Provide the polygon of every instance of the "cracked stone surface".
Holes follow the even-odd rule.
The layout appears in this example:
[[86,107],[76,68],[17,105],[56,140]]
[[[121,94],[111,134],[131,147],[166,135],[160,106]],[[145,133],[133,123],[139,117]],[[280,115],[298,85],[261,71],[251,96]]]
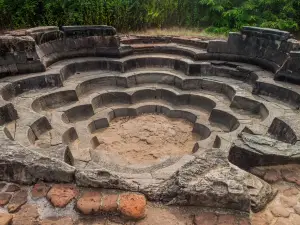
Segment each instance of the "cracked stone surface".
[[[289,144],[264,136],[258,135],[254,135],[243,133],[240,136],[241,138],[235,142],[231,150],[229,158],[231,162],[245,169],[252,167],[259,166],[273,165],[288,164],[299,163],[300,157],[300,151],[299,146]],[[244,160],[240,159],[244,156]],[[272,174],[267,174],[265,175],[269,176]]]

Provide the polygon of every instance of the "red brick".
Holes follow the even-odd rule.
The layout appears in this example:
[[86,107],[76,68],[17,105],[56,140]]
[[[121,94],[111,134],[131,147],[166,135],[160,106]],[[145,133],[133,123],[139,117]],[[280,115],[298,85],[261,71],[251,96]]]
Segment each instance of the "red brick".
[[119,205],[118,210],[124,215],[130,218],[135,219],[141,219],[145,217],[145,208],[147,203],[146,200],[145,196],[140,194],[121,194],[120,197],[119,201]]
[[73,185],[65,184],[57,184],[53,186],[47,194],[47,197],[52,204],[56,207],[63,208],[77,196],[79,192],[78,192],[77,188]]

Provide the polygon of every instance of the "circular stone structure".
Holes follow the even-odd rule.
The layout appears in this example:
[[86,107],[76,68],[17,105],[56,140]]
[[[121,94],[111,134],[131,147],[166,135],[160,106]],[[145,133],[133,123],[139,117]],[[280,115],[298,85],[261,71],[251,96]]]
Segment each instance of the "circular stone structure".
[[298,84],[300,75],[300,45],[288,32],[245,26],[240,33],[230,33],[228,40],[215,40],[207,41],[177,37],[132,36],[120,38],[112,26],[73,26],[68,27],[38,27],[26,31],[26,36],[0,35],[0,88],[1,92],[0,119],[1,126],[0,177],[5,181],[26,184],[32,184],[38,181],[72,183],[86,187],[118,189],[143,193],[150,200],[176,205],[187,205],[231,209],[249,213],[251,208],[255,213],[264,208],[273,197],[275,192],[269,184],[249,172],[256,167],[300,163],[299,139],[300,135],[299,121],[300,91]]
[[[192,154],[192,150],[196,142],[200,140],[200,136],[192,132],[193,128],[192,124],[182,119],[171,119],[163,115],[149,114],[145,114],[137,117],[125,117],[113,120],[109,127],[98,133],[96,137],[98,139],[97,146],[91,153],[93,159],[97,157],[103,160],[105,157],[107,161],[118,161],[119,164],[129,165],[136,164],[152,164],[156,161],[160,161],[171,156],[178,157],[187,154]],[[77,151],[80,151],[80,142],[76,142]]]

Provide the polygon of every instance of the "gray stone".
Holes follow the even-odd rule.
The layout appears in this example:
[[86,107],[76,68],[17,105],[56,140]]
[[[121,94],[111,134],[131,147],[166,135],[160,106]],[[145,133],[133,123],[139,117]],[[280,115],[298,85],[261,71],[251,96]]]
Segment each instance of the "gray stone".
[[[37,54],[36,55],[35,41],[32,37],[28,36],[12,36],[9,35],[5,36],[0,36],[0,55],[4,58],[8,58],[5,61],[1,60],[0,66],[9,68],[6,71],[1,69],[0,77],[12,75],[17,73],[36,72],[40,72],[45,71],[45,68],[41,62]],[[35,67],[31,67],[31,64],[33,64],[36,63]]]
[[[284,64],[285,64],[287,59],[289,59],[288,49],[285,51],[279,51],[282,42],[287,41],[291,36],[289,32],[282,31],[274,29],[251,27],[243,27],[241,33],[237,33],[231,32],[229,35],[228,41],[210,41],[206,50],[211,53],[218,53],[221,60],[240,61],[245,62],[250,61],[255,64],[262,66],[263,68],[267,68],[275,72]],[[233,60],[232,60],[234,56],[238,56]]]
[[75,168],[57,159],[49,158],[25,148],[16,143],[1,137],[1,146],[2,150],[0,152],[0,172],[2,179],[7,181],[14,182],[19,182],[29,184],[42,180],[50,182],[56,181],[57,182],[73,182],[74,176]]
[[[253,89],[253,94],[258,95],[263,95],[271,97],[279,100],[288,104],[294,108],[299,108],[300,104],[300,95],[298,91],[298,89],[294,88],[285,87],[281,85],[275,85],[277,84],[267,82],[263,80],[257,80]],[[258,72],[257,74],[259,74],[264,75]]]
[[94,36],[112,36],[116,34],[116,31],[114,27],[108,26],[62,26],[61,30],[63,31],[66,37],[74,37],[79,38],[77,37]]
[[235,141],[230,151],[229,157],[229,161],[238,166],[246,170],[252,167],[261,166],[280,165],[290,163],[300,163],[300,150],[298,146],[293,145],[282,142],[279,141],[266,136],[248,134],[246,133],[242,133],[239,140]]
[[8,123],[12,121],[17,119],[18,117],[17,111],[15,109],[13,105],[14,104],[4,102],[0,100],[0,125],[2,125],[6,123]]
[[269,202],[276,196],[277,192],[277,191],[273,189],[271,185],[267,184],[264,180],[258,178],[258,177],[251,175],[250,175],[245,179],[245,183],[248,188],[251,201],[251,208],[253,212],[258,212],[264,209]]
[[292,144],[296,144],[300,139],[300,117],[297,115],[293,116],[287,116],[276,118],[273,121],[268,131],[272,136],[281,141]]
[[286,40],[288,40],[291,36],[291,34],[289,32],[283,31],[276,29],[264,28],[256,27],[244,26],[242,29],[241,33],[244,34],[258,36],[262,36],[266,38],[276,39],[281,41]]

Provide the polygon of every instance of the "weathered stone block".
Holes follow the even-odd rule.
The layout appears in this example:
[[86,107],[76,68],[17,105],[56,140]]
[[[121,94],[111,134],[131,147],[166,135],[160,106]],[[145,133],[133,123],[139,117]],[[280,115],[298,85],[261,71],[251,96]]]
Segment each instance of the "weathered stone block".
[[275,118],[272,123],[268,131],[272,136],[281,141],[292,144],[296,144],[300,139],[300,118],[297,116],[285,116],[283,117]]
[[55,159],[48,158],[42,155],[29,150],[14,142],[1,138],[2,147],[3,149],[0,153],[1,154],[0,161],[0,174],[3,180],[13,182],[17,182],[21,183],[30,184],[37,182],[38,180],[42,180],[50,182],[73,182],[74,176],[75,168],[59,160]]
[[274,139],[265,136],[242,133],[240,136],[240,140],[237,140],[232,147],[230,151],[229,157],[229,161],[243,169],[247,170],[252,167],[260,166],[281,165],[291,163],[300,163],[300,154],[299,147],[290,144],[284,143]]

